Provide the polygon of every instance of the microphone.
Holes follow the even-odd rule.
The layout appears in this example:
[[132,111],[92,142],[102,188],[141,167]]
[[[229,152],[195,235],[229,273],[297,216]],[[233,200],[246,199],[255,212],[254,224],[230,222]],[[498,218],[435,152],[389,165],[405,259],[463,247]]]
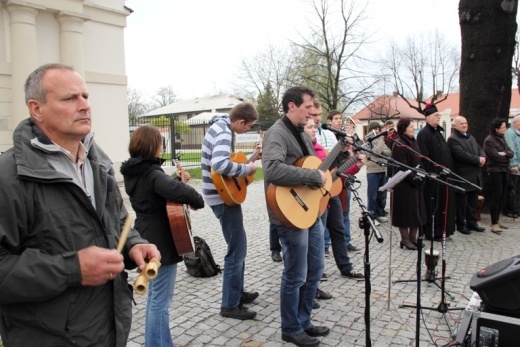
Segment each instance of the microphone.
[[357,180],[355,176],[351,175],[343,174],[345,173],[336,172],[336,176],[344,178],[345,180],[346,181],[350,183],[362,183],[358,180]]
[[367,139],[367,141],[371,142],[378,138],[382,136],[386,136],[388,133],[388,131],[386,130],[384,131],[383,131],[379,133],[374,136]]
[[330,130],[331,131],[339,135],[344,137],[348,136],[352,136],[347,133],[340,130],[336,128],[332,127],[325,123],[322,124],[322,129]]

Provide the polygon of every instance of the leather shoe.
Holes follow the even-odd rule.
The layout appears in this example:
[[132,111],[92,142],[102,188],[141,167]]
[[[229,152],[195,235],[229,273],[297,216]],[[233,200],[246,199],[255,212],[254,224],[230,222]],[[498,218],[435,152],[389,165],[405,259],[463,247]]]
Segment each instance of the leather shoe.
[[324,326],[312,326],[311,328],[305,329],[305,333],[310,336],[312,337],[325,336],[329,334],[330,330],[328,327]]
[[360,249],[350,244],[348,244],[347,247],[347,251],[352,252],[356,252],[360,251]]
[[317,338],[309,336],[307,333],[303,332],[297,335],[286,335],[282,334],[282,340],[286,342],[290,342],[300,347],[315,347],[319,346],[320,342]]
[[273,251],[271,256],[273,261],[276,262],[282,262],[282,258],[280,254],[280,252]]
[[316,293],[315,298],[319,300],[328,300],[333,298],[334,297],[330,294],[323,291],[318,288],[317,289]]
[[316,309],[317,309],[321,307],[315,300],[313,303],[313,307],[311,308]]
[[468,224],[467,227],[468,230],[473,230],[477,232],[484,232],[485,230],[486,229],[482,227],[477,224]]
[[220,316],[224,317],[231,318],[242,320],[252,319],[256,316],[256,312],[252,311],[247,308],[240,305],[241,306],[234,307],[229,309],[221,308]]
[[253,302],[259,295],[259,293],[257,292],[243,292],[240,299],[240,304],[248,304]]
[[459,228],[458,226],[457,231],[458,231],[463,234],[468,235],[472,234],[470,233],[472,232],[465,227]]

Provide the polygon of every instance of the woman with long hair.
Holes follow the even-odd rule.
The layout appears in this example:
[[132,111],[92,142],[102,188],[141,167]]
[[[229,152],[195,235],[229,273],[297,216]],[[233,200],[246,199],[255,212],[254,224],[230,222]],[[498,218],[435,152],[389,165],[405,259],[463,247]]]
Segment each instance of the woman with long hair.
[[[419,227],[425,223],[425,210],[422,192],[422,179],[414,173],[411,173],[402,181],[393,188],[392,197],[392,207],[391,211],[392,225],[398,227],[401,235],[400,248],[411,250],[417,250],[417,236]],[[411,167],[415,167],[420,164],[422,160],[419,153],[419,149],[416,142],[413,121],[409,118],[401,118],[398,122],[396,128],[396,137],[393,141],[392,150],[392,158],[399,162]],[[406,171],[405,167],[394,167],[394,175],[399,171]]]
[[491,192],[490,214],[491,216],[491,231],[499,235],[503,229],[509,228],[499,221],[500,211],[502,211],[504,202],[508,176],[510,172],[509,161],[514,155],[513,151],[509,147],[506,142],[504,137],[507,127],[505,120],[501,119],[496,119],[491,123],[489,135],[485,139],[483,148],[487,158],[487,162],[488,184],[492,187]]
[[124,177],[125,190],[129,196],[132,207],[136,215],[135,229],[149,242],[155,244],[161,253],[161,266],[158,272],[158,276],[149,283],[146,313],[145,332],[145,346],[149,347],[164,346],[162,347],[174,346],[169,326],[169,309],[173,296],[178,262],[183,261],[177,252],[174,240],[172,235],[166,208],[167,201],[190,205],[193,209],[204,208],[204,202],[202,196],[192,187],[166,174],[161,167],[163,160],[159,158],[162,146],[162,136],[157,128],[150,126],[141,126],[132,135],[129,146],[130,158],[121,165],[121,172]]

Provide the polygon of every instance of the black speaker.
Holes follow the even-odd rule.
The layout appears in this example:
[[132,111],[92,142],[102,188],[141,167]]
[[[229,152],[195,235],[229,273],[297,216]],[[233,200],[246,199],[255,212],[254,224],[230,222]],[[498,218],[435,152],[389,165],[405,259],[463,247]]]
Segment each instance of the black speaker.
[[487,267],[474,274],[470,283],[470,288],[478,293],[484,305],[484,311],[494,313],[499,313],[514,317],[520,317],[520,255],[515,257],[502,260]]

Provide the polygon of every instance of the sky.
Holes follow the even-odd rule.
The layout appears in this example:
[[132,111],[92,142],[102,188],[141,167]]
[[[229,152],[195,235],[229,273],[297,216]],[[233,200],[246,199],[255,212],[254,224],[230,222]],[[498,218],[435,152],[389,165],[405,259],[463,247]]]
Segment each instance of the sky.
[[[265,50],[268,45],[279,46],[287,45],[289,40],[297,41],[302,33],[307,34],[309,26],[308,21],[314,17],[306,0],[133,0],[126,0],[125,5],[134,11],[127,19],[125,39],[126,70],[129,86],[141,91],[146,96],[151,97],[159,87],[172,86],[179,100],[232,92],[241,60]],[[460,30],[458,22],[458,0],[357,0],[361,4],[367,4],[365,25],[372,32],[375,41],[374,50],[383,51],[389,39],[400,41],[413,34],[422,32],[432,34],[437,29],[455,44],[460,44]]]

